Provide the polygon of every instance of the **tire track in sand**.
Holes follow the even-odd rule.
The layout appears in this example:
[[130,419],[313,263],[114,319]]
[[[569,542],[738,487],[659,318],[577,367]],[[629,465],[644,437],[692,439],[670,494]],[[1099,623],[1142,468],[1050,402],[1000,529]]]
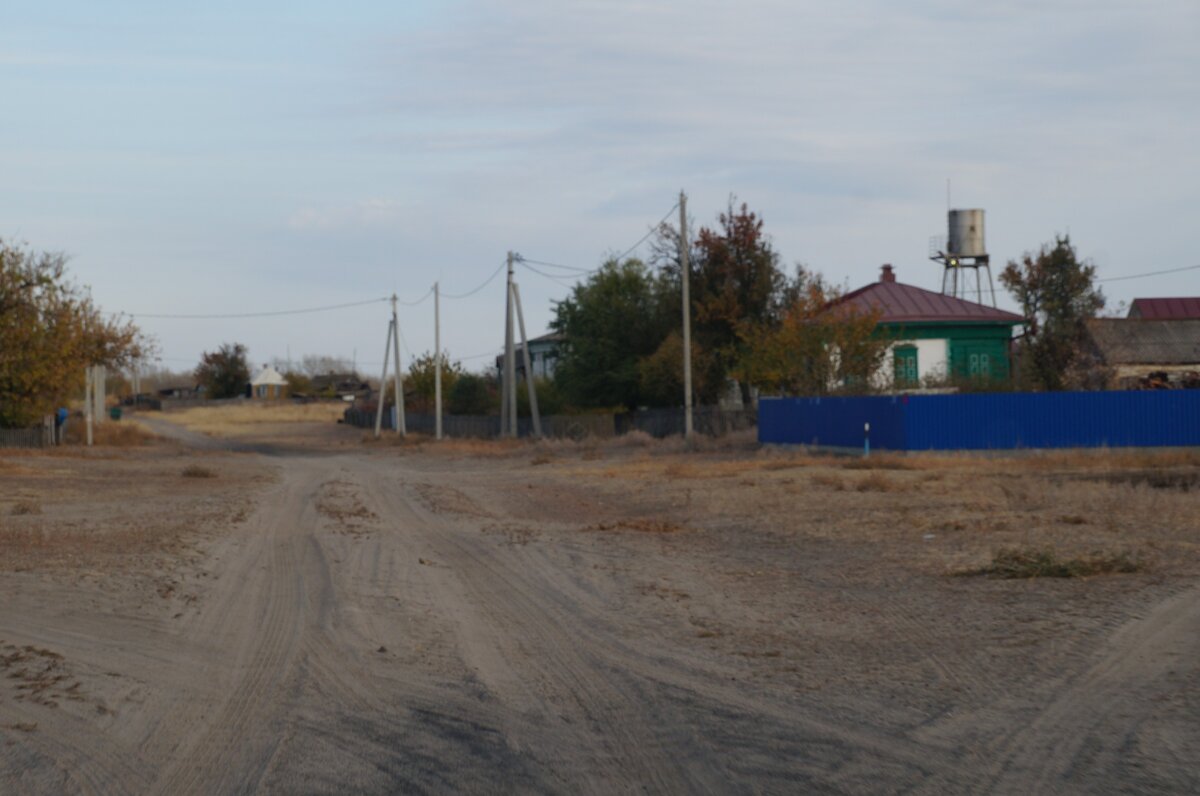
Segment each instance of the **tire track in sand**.
[[1072,789],[1087,790],[1077,776],[1083,756],[1087,755],[1087,768],[1100,774],[1128,755],[1127,737],[1159,708],[1150,694],[1171,671],[1194,666],[1200,657],[1200,588],[1193,588],[1160,602],[1145,616],[1126,623],[1103,646],[1101,659],[1073,681],[1043,710],[1005,745],[991,791],[999,793],[1049,793]]
[[284,481],[273,495],[269,495],[243,533],[247,547],[236,556],[234,569],[222,574],[223,589],[196,620],[195,635],[217,640],[214,667],[227,667],[223,701],[195,722],[199,725],[179,743],[152,790],[163,793],[219,792],[224,793],[254,791],[282,739],[282,718],[295,691],[306,604],[304,585],[307,558],[320,549],[309,543],[303,531],[315,525],[315,494],[321,483],[320,472],[303,466],[284,469]]

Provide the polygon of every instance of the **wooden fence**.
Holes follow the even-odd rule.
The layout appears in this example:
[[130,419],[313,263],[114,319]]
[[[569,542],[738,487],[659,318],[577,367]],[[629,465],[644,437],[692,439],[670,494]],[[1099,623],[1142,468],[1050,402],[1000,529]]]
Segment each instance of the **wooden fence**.
[[0,448],[37,448],[50,447],[55,444],[55,428],[53,416],[47,416],[44,420],[42,425],[37,427],[13,429],[7,428],[0,428]]

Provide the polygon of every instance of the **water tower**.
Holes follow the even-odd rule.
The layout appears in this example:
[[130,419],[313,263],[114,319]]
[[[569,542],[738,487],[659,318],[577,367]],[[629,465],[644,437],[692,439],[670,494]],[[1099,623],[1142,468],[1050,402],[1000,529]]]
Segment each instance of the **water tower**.
[[[948,237],[931,239],[930,258],[944,266],[942,294],[982,303],[985,295],[982,286],[981,269],[987,273],[991,306],[996,306],[994,286],[990,269],[989,256],[986,252],[984,230],[984,209],[950,209],[948,213]],[[969,275],[967,269],[973,270],[976,284],[973,290],[969,285]]]

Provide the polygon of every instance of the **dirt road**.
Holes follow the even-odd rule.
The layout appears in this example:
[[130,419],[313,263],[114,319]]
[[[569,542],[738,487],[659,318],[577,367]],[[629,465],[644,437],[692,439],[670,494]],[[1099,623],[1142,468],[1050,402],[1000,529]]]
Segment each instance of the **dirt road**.
[[[118,587],[6,574],[0,618],[0,672],[18,684],[41,673],[50,686],[0,693],[0,793],[613,792],[1093,792],[1126,790],[1186,792],[1200,789],[1197,713],[1200,649],[1200,590],[1185,578],[1120,596],[1120,610],[1090,615],[1056,649],[1031,652],[1029,668],[994,679],[974,644],[1006,629],[979,616],[979,626],[948,627],[903,598],[859,588],[814,569],[790,568],[783,606],[720,575],[755,566],[769,585],[781,549],[740,550],[719,538],[655,532],[620,518],[627,509],[614,494],[579,486],[569,473],[539,479],[499,463],[363,453],[270,451],[211,455],[211,466],[226,474],[225,456],[271,473],[241,514],[210,535],[176,574],[181,594],[149,608]],[[804,587],[838,596],[838,606],[805,607]],[[909,682],[886,667],[902,648]],[[857,654],[837,646],[839,616]],[[815,543],[802,554],[810,563],[827,554]],[[859,624],[877,621],[891,629],[872,635]]]

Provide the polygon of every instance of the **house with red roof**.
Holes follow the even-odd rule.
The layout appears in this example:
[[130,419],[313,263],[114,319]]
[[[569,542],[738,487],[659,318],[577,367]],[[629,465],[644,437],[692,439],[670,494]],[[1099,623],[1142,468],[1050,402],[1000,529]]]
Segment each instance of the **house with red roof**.
[[1014,327],[1026,321],[1017,314],[899,282],[892,265],[882,265],[880,280],[848,293],[837,304],[866,312],[878,312],[880,333],[892,340],[889,357],[878,380],[899,389],[914,388],[954,378],[1006,381],[1010,374],[1010,350]]
[[1137,298],[1132,302],[1128,315],[1128,319],[1149,320],[1200,320],[1200,297],[1174,297],[1170,298]]

